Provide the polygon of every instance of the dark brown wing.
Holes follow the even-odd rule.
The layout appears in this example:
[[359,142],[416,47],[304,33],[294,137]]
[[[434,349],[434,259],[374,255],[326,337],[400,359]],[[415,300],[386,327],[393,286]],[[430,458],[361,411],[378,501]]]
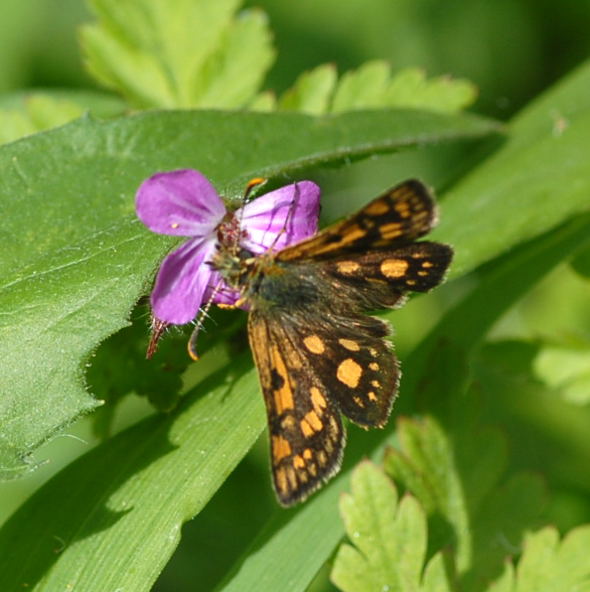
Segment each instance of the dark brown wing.
[[269,427],[271,456],[271,467],[275,492],[281,505],[289,506],[303,500],[333,475],[340,467],[345,439],[345,434],[338,410],[326,388],[322,377],[317,374],[307,359],[309,353],[297,346],[290,331],[290,325],[284,324],[282,319],[251,309],[248,321],[248,331],[250,344],[258,371],[267,411]]
[[345,437],[339,411],[363,427],[381,427],[386,423],[397,389],[399,372],[397,362],[389,344],[383,338],[388,332],[388,326],[380,320],[361,315],[349,319],[327,314],[316,315],[312,312],[277,315],[276,310],[262,311],[254,309],[250,313],[248,326],[250,343],[258,370],[269,421],[273,482],[280,504],[287,506],[303,500],[339,469]]
[[406,292],[426,292],[441,282],[452,259],[453,251],[449,246],[439,243],[424,241],[406,245],[393,250],[370,250],[361,254],[353,254],[325,261],[320,264],[321,272],[331,286],[335,296],[346,293],[346,300],[354,303],[359,310],[370,310],[397,306]]
[[407,180],[374,200],[348,219],[330,226],[309,239],[281,250],[276,256],[277,261],[285,262],[293,260],[320,259],[337,257],[354,252],[358,253],[371,249],[396,248],[412,242],[428,233],[436,222],[436,209],[434,200],[425,185],[417,180]]

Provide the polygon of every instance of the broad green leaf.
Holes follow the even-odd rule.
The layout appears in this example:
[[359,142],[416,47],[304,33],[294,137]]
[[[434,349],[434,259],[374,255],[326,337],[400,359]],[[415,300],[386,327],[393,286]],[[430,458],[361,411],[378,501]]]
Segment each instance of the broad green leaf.
[[[587,209],[588,202],[577,189],[583,186],[590,188],[590,171],[579,162],[590,137],[583,121],[575,138],[570,136],[565,150],[559,144],[551,158],[551,167],[571,170],[574,164],[576,191],[572,192],[570,183],[552,186],[552,192],[543,193],[543,207],[539,207],[539,187],[533,180],[541,165],[533,157],[538,139],[551,143],[551,109],[561,110],[571,118],[570,129],[577,126],[590,105],[586,90],[590,82],[590,64],[585,64],[517,117],[510,145],[515,162],[527,152],[531,157],[510,168],[508,158],[501,160],[492,155],[471,173],[469,187],[462,183],[444,196],[440,226],[435,232],[440,240],[451,240],[457,255],[452,274],[459,275],[537,235],[546,232],[538,241],[525,244],[507,259],[483,273],[476,283],[477,289],[456,306],[410,356],[403,365],[402,391],[394,409],[394,414],[415,409],[414,398],[420,393],[426,364],[446,336],[467,351],[479,343],[494,322],[533,285],[560,261],[570,256],[589,236],[588,221],[583,218],[560,227],[571,216],[576,217]],[[246,565],[255,555],[255,566],[240,573],[238,567],[227,590],[254,589],[268,565],[273,565],[273,573],[278,575],[270,582],[276,588],[281,586],[280,570],[293,571],[299,556],[290,550],[281,533],[288,530],[290,539],[305,539],[312,519],[315,529],[331,533],[335,541],[339,532],[334,513],[325,512],[325,505],[349,476],[350,467],[346,465],[339,477],[305,504],[305,520],[301,511],[296,513],[287,522],[271,521],[256,545],[242,560]],[[384,444],[385,436],[365,434],[361,445],[353,433],[345,457],[351,461],[360,458],[356,446],[367,454],[370,449],[375,455]],[[331,549],[325,544],[313,558],[313,564],[300,571],[296,586],[291,580],[293,590],[304,590],[311,580],[310,571],[329,557]],[[492,171],[502,172],[502,183],[521,182],[517,201],[511,191],[495,192],[492,199],[488,190],[496,184]],[[544,213],[541,227],[527,221],[538,219],[541,209]],[[506,147],[497,148],[497,154],[503,154]],[[489,250],[487,241],[494,243]],[[531,183],[522,183],[530,177]]]
[[552,592],[557,590],[587,592],[590,588],[590,563],[588,559],[588,550],[590,546],[590,524],[571,530],[560,543],[558,531],[553,527],[547,527],[526,537],[524,544],[524,550],[515,571],[511,569],[506,571],[501,578],[491,586],[490,591],[497,592]]
[[[479,252],[482,260],[487,260],[492,253],[508,252],[514,243],[506,237],[518,235],[521,243],[556,226],[570,217],[590,210],[590,175],[585,156],[590,137],[590,66],[590,61],[572,73],[516,117],[510,126],[509,140],[455,185],[445,196],[445,210],[434,236],[442,236],[453,245],[469,245],[464,249],[457,249],[451,274],[461,274],[472,269],[473,252]],[[553,113],[559,113],[568,125],[556,128]],[[467,221],[461,225],[453,222],[459,217]]]
[[213,112],[149,113],[107,122],[97,122],[87,118],[61,128],[0,148],[1,192],[5,210],[0,231],[6,245],[0,264],[2,283],[0,290],[0,354],[6,366],[0,377],[0,423],[4,426],[0,443],[0,464],[3,478],[15,476],[30,468],[25,456],[61,428],[99,403],[84,390],[83,369],[93,349],[106,337],[126,325],[131,306],[149,289],[157,264],[177,240],[152,234],[135,218],[133,196],[141,181],[157,171],[196,166],[208,176],[224,195],[240,195],[247,180],[257,175],[290,177],[297,168],[392,150],[414,143],[482,135],[495,128],[490,122],[466,116],[455,117],[419,112],[358,112],[318,120],[301,114],[256,114]]
[[81,38],[89,70],[99,81],[123,94],[135,107],[206,107],[227,108],[241,107],[254,96],[263,77],[274,58],[264,16],[259,11],[250,11],[234,17],[241,0],[219,0],[215,2],[204,0],[177,0],[173,7],[165,0],[135,0],[123,3],[113,0],[92,0],[91,4],[100,20],[98,24],[88,25],[82,29]]
[[576,255],[571,261],[571,265],[574,270],[583,277],[587,279],[590,278],[590,248],[584,250]]
[[233,378],[224,371],[196,386],[185,398],[176,413],[151,417],[124,431],[80,458],[58,474],[27,501],[0,530],[0,590],[83,590],[87,592],[111,590],[149,590],[179,541],[182,523],[198,513],[257,438],[264,425],[264,413],[256,376],[249,368],[246,355],[232,361]]
[[535,375],[549,386],[559,391],[565,400],[577,405],[587,405],[590,401],[590,344],[581,344],[569,346],[549,345],[541,349],[534,363]]
[[295,82],[292,88],[285,92],[280,98],[278,106],[280,110],[289,111],[298,111],[315,115],[327,113],[329,104],[337,78],[336,68],[331,63],[318,67],[311,71],[303,73]]
[[351,494],[346,494],[341,498],[340,509],[350,544],[346,543],[341,546],[336,556],[331,576],[332,581],[344,592],[380,592],[384,590],[407,592],[420,590],[423,566],[426,555],[426,522],[423,510],[412,496],[404,496],[399,503],[395,487],[382,471],[370,462],[362,462],[354,471],[351,478]]

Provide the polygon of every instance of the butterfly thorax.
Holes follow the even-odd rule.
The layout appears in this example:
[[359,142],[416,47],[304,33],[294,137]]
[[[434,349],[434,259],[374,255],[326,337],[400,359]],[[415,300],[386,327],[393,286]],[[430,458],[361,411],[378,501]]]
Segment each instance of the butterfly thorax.
[[276,307],[306,307],[312,305],[318,298],[317,289],[311,279],[306,277],[305,266],[286,266],[276,262],[273,251],[256,256],[245,248],[219,248],[213,259],[213,267],[218,270],[225,282],[233,289],[240,293],[240,298],[250,305],[267,310]]

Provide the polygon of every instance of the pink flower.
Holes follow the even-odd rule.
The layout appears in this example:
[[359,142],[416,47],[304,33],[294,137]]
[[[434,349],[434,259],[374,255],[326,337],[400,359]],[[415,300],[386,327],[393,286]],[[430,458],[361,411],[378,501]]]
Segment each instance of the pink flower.
[[193,320],[204,302],[213,295],[213,302],[234,304],[239,295],[224,284],[219,272],[209,265],[217,247],[219,231],[235,238],[242,246],[256,255],[271,248],[278,250],[314,234],[317,230],[320,190],[312,181],[302,181],[279,188],[247,203],[231,215],[219,195],[206,177],[196,170],[186,169],[152,175],[140,185],[136,197],[136,209],[138,217],[151,231],[162,234],[188,237],[187,241],[165,258],[160,267],[151,297],[151,302],[155,325],[183,324]]

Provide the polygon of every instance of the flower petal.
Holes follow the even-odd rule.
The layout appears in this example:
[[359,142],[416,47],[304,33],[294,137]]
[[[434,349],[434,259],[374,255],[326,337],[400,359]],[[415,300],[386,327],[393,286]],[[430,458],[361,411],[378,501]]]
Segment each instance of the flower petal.
[[239,209],[235,215],[242,221],[242,225],[248,234],[248,238],[242,241],[243,246],[255,253],[260,253],[270,248],[279,250],[290,244],[297,242],[316,233],[319,211],[320,188],[314,183],[310,181],[300,181],[266,194],[246,204],[243,209],[243,214]]
[[203,301],[205,293],[211,281],[212,269],[207,263],[211,258],[215,249],[214,239],[206,241],[193,239],[188,241],[165,258],[160,267],[154,288],[151,295],[151,303],[154,316],[159,320],[172,324],[184,324],[194,319]]
[[152,231],[161,234],[203,238],[210,234],[223,217],[226,211],[225,205],[214,188],[204,175],[192,168],[155,174],[141,184],[136,195],[136,210],[139,218]]

